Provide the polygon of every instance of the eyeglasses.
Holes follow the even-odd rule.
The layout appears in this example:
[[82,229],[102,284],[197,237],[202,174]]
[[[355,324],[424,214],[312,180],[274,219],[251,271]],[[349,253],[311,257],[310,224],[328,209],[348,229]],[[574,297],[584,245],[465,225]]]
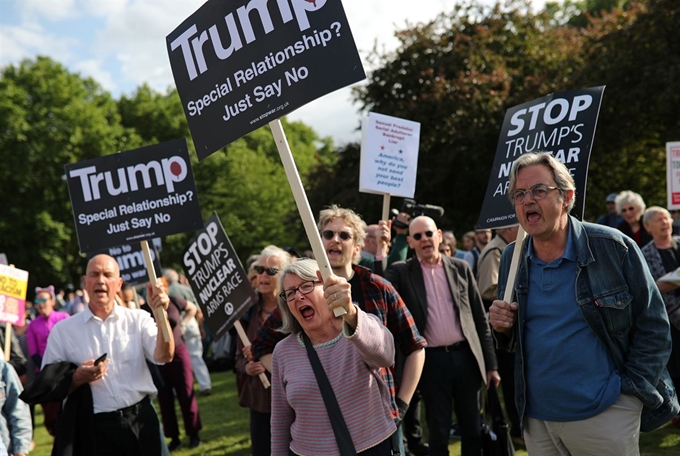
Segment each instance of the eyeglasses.
[[635,208],[633,207],[630,207],[626,208],[622,208],[621,211],[622,213],[630,211],[635,211]]
[[527,190],[515,190],[511,195],[511,200],[516,204],[521,204],[525,201],[527,193],[531,195],[534,200],[541,200],[546,198],[549,191],[554,190],[560,190],[559,187],[549,186],[542,184],[538,184]]
[[252,268],[256,271],[258,275],[263,273],[266,271],[267,275],[271,276],[275,276],[279,271],[279,269],[271,267],[265,267],[260,265],[256,265]]
[[312,292],[317,284],[321,283],[317,281],[308,281],[304,282],[297,287],[291,289],[285,290],[279,294],[280,298],[287,302],[290,302],[294,300],[298,291],[303,295],[306,295]]
[[50,300],[47,298],[38,298],[34,299],[34,304],[38,305],[41,304],[48,302]]
[[351,239],[352,239],[352,235],[348,232],[342,231],[337,232],[330,230],[324,230],[322,233],[323,238],[327,240],[330,240],[334,238],[336,234],[337,234],[342,241],[347,241]]
[[433,231],[428,230],[423,233],[416,233],[412,235],[413,239],[417,240],[415,241],[420,241],[423,235],[423,234],[428,238],[432,238],[434,234]]

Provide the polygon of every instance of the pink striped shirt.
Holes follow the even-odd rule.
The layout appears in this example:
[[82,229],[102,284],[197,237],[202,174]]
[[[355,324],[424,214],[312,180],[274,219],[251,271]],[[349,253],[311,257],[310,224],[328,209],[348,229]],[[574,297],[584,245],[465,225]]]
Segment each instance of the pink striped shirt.
[[[354,335],[347,337],[348,326],[343,325],[343,330],[334,340],[314,346],[334,392],[357,452],[363,451],[374,446],[388,438],[397,429],[391,416],[389,391],[380,374],[379,368],[391,366],[394,361],[394,346],[393,337],[389,331],[377,318],[358,309],[358,323]],[[272,439],[272,455],[288,456],[290,450],[301,456],[323,456],[338,455],[339,451],[322,397],[303,342],[299,335],[290,335],[275,347],[273,354],[271,435]]]
[[452,296],[441,258],[434,265],[419,259],[422,270],[426,293],[428,318],[426,327],[423,334],[428,342],[428,346],[433,347],[444,346],[465,340],[462,331],[459,319],[456,313]]

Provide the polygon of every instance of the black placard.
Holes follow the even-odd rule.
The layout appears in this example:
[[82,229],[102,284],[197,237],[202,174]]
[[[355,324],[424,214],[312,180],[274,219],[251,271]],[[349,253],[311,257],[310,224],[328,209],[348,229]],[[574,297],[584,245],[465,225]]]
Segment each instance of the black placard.
[[81,253],[99,251],[107,248],[182,232],[200,229],[202,218],[186,142],[182,139],[66,165],[66,176]]
[[479,219],[476,229],[499,228],[518,224],[514,208],[508,198],[509,174],[515,160],[524,153],[540,151],[548,152],[566,165],[575,180],[576,186],[576,201],[571,213],[581,220],[584,214],[588,166],[602,98],[605,86],[600,87],[556,93],[513,107],[507,111],[503,124],[491,173]]
[[[141,243],[132,243],[109,248],[96,252],[88,253],[88,260],[99,254],[106,254],[114,258],[118,264],[121,278],[127,283],[131,285],[138,285],[149,281],[144,255],[142,250]],[[162,269],[155,241],[154,243],[149,245],[152,259],[156,275],[159,276]]]
[[201,160],[240,137],[330,92],[365,79],[365,73],[340,0],[292,0],[284,1],[238,0],[209,0],[166,37],[168,53],[177,89],[186,115],[198,156]]
[[257,300],[257,296],[247,277],[246,273],[216,213],[205,222],[205,227],[194,236],[182,255],[182,266],[201,308],[207,323],[215,339],[221,338],[234,324]]

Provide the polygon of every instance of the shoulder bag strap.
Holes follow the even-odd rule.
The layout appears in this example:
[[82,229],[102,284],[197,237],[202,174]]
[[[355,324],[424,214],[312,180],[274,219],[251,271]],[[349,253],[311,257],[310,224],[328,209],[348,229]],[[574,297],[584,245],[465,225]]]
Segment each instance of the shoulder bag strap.
[[333,430],[340,452],[340,456],[356,456],[356,452],[348,429],[331,386],[316,352],[306,334],[302,331],[302,338],[306,347],[309,359],[315,375]]

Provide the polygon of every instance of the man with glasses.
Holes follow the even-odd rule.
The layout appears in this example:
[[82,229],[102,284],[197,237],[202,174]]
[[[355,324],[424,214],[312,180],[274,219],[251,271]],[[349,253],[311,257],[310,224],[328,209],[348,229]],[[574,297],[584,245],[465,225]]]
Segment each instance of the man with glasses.
[[452,411],[455,410],[461,433],[463,456],[480,456],[481,450],[479,391],[482,385],[492,382],[497,386],[500,380],[497,370],[493,343],[485,311],[471,270],[465,261],[441,255],[438,248],[442,240],[442,234],[431,217],[419,216],[410,222],[408,242],[417,255],[403,262],[397,262],[388,269],[387,276],[409,308],[419,330],[428,340],[425,363],[420,383],[429,431],[429,455],[448,455],[448,445]]
[[672,418],[678,411],[677,399],[665,367],[671,348],[669,323],[663,301],[638,247],[631,239],[610,227],[582,222],[568,215],[575,203],[575,183],[566,166],[547,153],[528,153],[516,159],[510,172],[509,193],[519,222],[528,236],[522,248],[515,284],[507,284],[515,244],[509,245],[502,254],[497,297],[503,297],[506,285],[513,287],[515,296],[511,302],[495,300],[490,308],[490,320],[499,346],[516,350],[515,395],[517,408],[529,454],[550,456],[567,454],[638,455],[639,430],[651,430]]
[[[357,265],[364,242],[366,226],[365,222],[351,210],[333,205],[329,208],[321,211],[318,222],[323,244],[333,273],[344,278],[350,283],[353,302],[366,312],[377,315],[394,336],[395,346],[402,361],[398,363],[403,369],[398,384],[398,394],[395,382],[395,368],[383,369],[383,377],[391,393],[391,405],[393,416],[396,421],[403,417],[419,380],[424,359],[423,347],[427,344],[416,328],[412,316],[395,290],[389,283],[366,268]],[[262,362],[271,372],[271,355],[274,345],[286,336],[276,331],[281,324],[280,312],[276,311],[264,324],[252,344],[252,356]]]

